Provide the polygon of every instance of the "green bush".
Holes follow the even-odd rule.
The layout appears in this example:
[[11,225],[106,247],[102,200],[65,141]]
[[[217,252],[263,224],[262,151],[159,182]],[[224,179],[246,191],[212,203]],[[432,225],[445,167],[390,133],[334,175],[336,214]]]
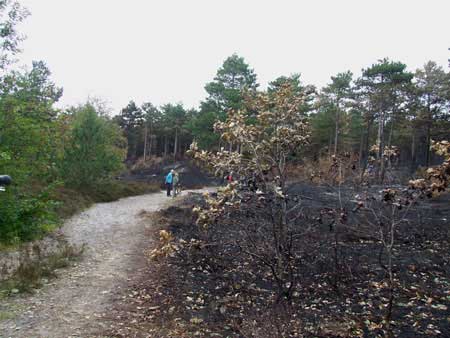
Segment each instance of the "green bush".
[[9,245],[31,240],[37,238],[54,229],[58,224],[58,219],[55,212],[56,203],[48,198],[45,193],[34,197],[18,193],[14,188],[8,191],[0,193],[0,243]]
[[110,178],[122,170],[126,152],[126,142],[118,126],[106,117],[99,115],[94,106],[87,104],[74,109],[71,116],[71,131],[69,135],[69,140],[65,146],[63,159],[61,165],[61,177],[68,187],[74,188],[80,191],[89,190],[98,185],[100,181]]

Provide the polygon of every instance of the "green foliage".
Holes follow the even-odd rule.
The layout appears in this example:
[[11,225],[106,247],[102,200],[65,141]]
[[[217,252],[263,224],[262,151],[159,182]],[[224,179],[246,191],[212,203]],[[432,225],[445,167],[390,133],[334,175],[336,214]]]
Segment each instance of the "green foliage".
[[0,161],[0,171],[11,174],[16,182],[25,184],[34,179],[47,180],[54,172],[54,150],[57,146],[55,136],[56,131],[54,123],[56,112],[52,107],[53,103],[57,101],[61,94],[61,89],[57,88],[50,80],[50,72],[43,62],[35,62],[31,71],[22,74],[14,72],[4,77],[0,87],[0,151],[9,155],[10,161]]
[[415,74],[415,83],[410,100],[410,112],[408,117],[414,121],[410,128],[419,144],[426,145],[422,151],[425,153],[425,162],[421,162],[429,167],[430,161],[430,155],[431,139],[439,140],[448,139],[448,132],[450,129],[450,74],[446,72],[434,62],[431,61],[424,65],[423,69],[418,69]]
[[96,185],[102,180],[109,178],[121,170],[125,151],[125,142],[118,127],[111,121],[104,117],[98,115],[94,107],[90,103],[77,108],[73,114],[73,126],[71,130],[68,144],[66,145],[61,174],[63,179],[68,186],[77,188],[82,190],[87,188],[91,188]]
[[364,119],[362,114],[359,110],[355,109],[351,109],[346,116],[346,123],[344,127],[342,132],[343,136],[343,142],[345,146],[344,150],[345,149],[356,151],[359,150],[361,139],[363,132]]
[[317,153],[321,149],[329,150],[328,147],[332,144],[332,140],[334,133],[334,116],[336,107],[330,103],[321,102],[316,111],[311,117],[312,137],[311,143],[315,148]]
[[213,82],[206,84],[205,89],[209,95],[206,101],[212,101],[216,103],[218,109],[217,113],[226,113],[231,109],[238,110],[242,108],[244,97],[243,95],[245,90],[255,91],[258,86],[256,79],[256,75],[243,58],[238,56],[237,54],[234,54],[225,60],[221,68],[218,70]]
[[[173,155],[176,156],[178,152],[180,145],[180,140],[188,131],[184,128],[187,118],[187,113],[182,104],[165,104],[161,109],[163,116],[163,123],[165,130],[166,135],[173,136]],[[165,147],[165,153],[167,153],[167,147]]]
[[0,0],[0,69],[4,69],[6,66],[14,61],[12,57],[20,51],[19,44],[23,39],[17,30],[17,25],[25,19],[29,14],[27,10],[20,5],[17,1],[7,0]]
[[219,143],[219,135],[214,132],[214,124],[217,120],[217,115],[213,111],[201,110],[198,114],[188,121],[186,126],[191,132],[194,136],[199,146],[203,149],[210,149]]
[[121,113],[115,117],[115,121],[119,124],[123,131],[127,140],[128,145],[127,158],[133,158],[137,156],[139,144],[142,137],[142,128],[145,119],[143,111],[138,107],[134,101],[130,101],[126,107],[122,109]]
[[0,194],[0,243],[15,244],[24,241],[30,240],[43,235],[49,231],[54,229],[58,224],[58,220],[54,212],[55,202],[49,199],[47,190],[35,196],[18,192],[17,189],[8,189],[8,191]]
[[205,89],[208,95],[205,101],[201,103],[200,112],[194,117],[194,121],[188,125],[196,141],[201,145],[205,146],[210,150],[213,146],[217,147],[219,138],[213,131],[215,122],[219,120],[224,122],[230,110],[240,110],[244,108],[245,95],[248,93],[255,93],[259,85],[257,84],[256,75],[243,58],[234,54],[225,60],[222,66],[217,72],[216,76],[212,82],[206,84]]
[[185,124],[186,120],[186,111],[183,106],[182,104],[167,104],[163,106],[162,105],[161,110],[166,127],[171,129],[174,128],[179,128]]
[[162,120],[163,117],[161,111],[151,103],[150,102],[146,102],[142,104],[141,109],[144,115],[145,123],[151,130],[154,130],[156,126],[160,124]]
[[15,243],[32,239],[42,235],[56,226],[57,222],[54,211],[55,203],[49,198],[49,194],[54,186],[57,172],[55,163],[58,144],[55,121],[56,112],[52,107],[53,103],[59,99],[61,92],[50,80],[50,72],[43,62],[35,62],[31,71],[22,73],[12,72],[1,78],[0,93],[0,173],[12,176],[15,185],[8,187],[6,192],[0,193],[0,243]]
[[395,62],[384,59],[362,71],[362,75],[357,81],[357,85],[362,94],[369,100],[369,110],[374,113],[380,122],[384,123],[387,114],[395,115],[402,103],[402,93],[411,82],[414,76],[412,73],[406,71],[406,65],[400,62]]
[[339,136],[344,130],[349,128],[349,109],[353,95],[352,76],[352,72],[344,72],[331,77],[331,83],[324,88],[318,97],[317,112],[312,119],[312,124],[315,131],[313,134],[313,143],[317,146],[326,147],[330,153],[334,144],[334,155],[339,151],[344,151],[345,147],[341,149],[345,140]]

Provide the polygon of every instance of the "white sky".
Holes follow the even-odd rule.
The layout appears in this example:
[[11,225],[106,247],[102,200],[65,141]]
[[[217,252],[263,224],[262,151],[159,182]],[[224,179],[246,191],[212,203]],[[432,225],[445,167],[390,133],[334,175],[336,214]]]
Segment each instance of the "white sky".
[[92,96],[108,101],[116,114],[131,98],[139,104],[146,100],[158,105],[170,102],[182,102],[188,107],[196,107],[205,96],[204,85],[212,80],[225,58],[236,52],[246,60],[255,71],[262,86],[279,76],[300,72],[305,83],[321,86],[327,83],[331,75],[348,70],[358,75],[362,69],[385,57],[406,63],[412,71],[432,59],[447,69],[447,60],[450,56],[450,0],[270,0],[126,0],[20,0],[32,13],[20,29],[28,38],[22,45],[24,51],[19,62],[30,65],[32,60],[44,60],[52,72],[54,81],[65,89],[61,105],[80,103]]

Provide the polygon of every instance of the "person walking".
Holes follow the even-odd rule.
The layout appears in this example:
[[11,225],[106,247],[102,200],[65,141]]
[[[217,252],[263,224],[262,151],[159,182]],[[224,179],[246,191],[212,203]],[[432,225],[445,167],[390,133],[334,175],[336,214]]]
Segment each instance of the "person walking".
[[174,170],[172,169],[167,175],[165,179],[166,188],[167,190],[167,197],[169,197],[171,196],[171,192],[173,184],[173,174]]
[[172,177],[173,183],[173,197],[175,198],[177,196],[178,192],[179,176],[179,174],[175,171],[173,171],[173,179]]
[[232,183],[234,180],[234,174],[235,173],[231,172],[225,177],[225,179],[227,183],[228,184]]

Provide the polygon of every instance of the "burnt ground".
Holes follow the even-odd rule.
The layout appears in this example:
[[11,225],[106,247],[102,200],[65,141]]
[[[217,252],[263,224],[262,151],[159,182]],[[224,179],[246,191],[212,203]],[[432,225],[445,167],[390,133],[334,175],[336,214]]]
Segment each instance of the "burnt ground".
[[165,177],[171,169],[175,169],[179,173],[181,189],[197,189],[202,187],[215,185],[219,183],[217,179],[211,176],[210,176],[189,160],[181,160],[176,162],[168,162],[154,163],[148,167],[133,169],[119,178],[122,180],[136,182],[156,183],[161,185],[161,188],[164,188],[164,183]]
[[[299,274],[290,302],[281,300],[269,269],[253,257],[242,253],[237,243],[244,242],[242,228],[250,227],[264,210],[256,203],[249,202],[242,210],[230,212],[205,232],[197,228],[191,206],[203,203],[201,195],[191,195],[179,203],[152,216],[152,221],[173,234],[181,250],[171,256],[154,261],[148,261],[147,266],[130,280],[127,293],[115,303],[114,313],[118,315],[121,322],[132,323],[115,327],[104,334],[117,337],[377,337],[386,335],[383,322],[388,296],[385,271],[379,263],[386,260],[380,253],[381,247],[374,234],[354,230],[364,222],[357,214],[353,215],[355,190],[350,187],[337,188],[299,183],[290,186],[289,194],[301,199],[306,221],[314,225],[314,231],[305,235],[300,247]],[[391,325],[394,337],[450,337],[450,198],[448,194],[431,200],[422,200],[407,213],[407,220],[399,229],[394,251],[395,298]],[[331,230],[328,223],[314,223],[318,215],[324,210],[335,208],[341,202],[352,227],[343,226],[336,241],[337,228]],[[159,234],[156,228],[150,236],[157,239]],[[375,191],[380,188],[375,186],[369,189]]]

